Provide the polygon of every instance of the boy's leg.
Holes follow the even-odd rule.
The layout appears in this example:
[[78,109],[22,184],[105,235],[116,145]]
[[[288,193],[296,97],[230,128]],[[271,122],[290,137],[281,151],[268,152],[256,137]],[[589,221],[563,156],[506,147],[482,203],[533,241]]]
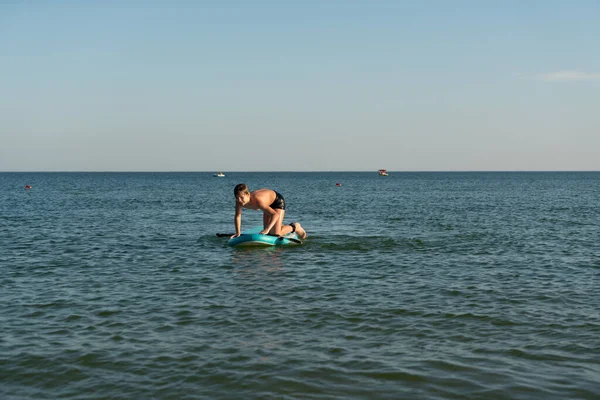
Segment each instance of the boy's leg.
[[[277,222],[271,230],[269,234],[273,235],[284,236],[290,233],[294,230],[291,225],[283,225],[283,221],[285,213],[285,211],[281,209],[275,209],[279,217]],[[306,238],[306,233],[299,223],[296,221],[295,226],[296,230],[295,230],[299,237],[303,239]],[[270,222],[270,218],[265,214],[263,214],[263,227],[267,227]]]
[[299,238],[301,239],[305,239],[307,236],[306,232],[302,226],[297,222],[295,222],[295,231]]
[[278,220],[269,233],[269,234],[281,236],[291,232],[291,227],[282,225],[285,213],[285,210],[279,209],[275,209],[275,210],[277,214]]

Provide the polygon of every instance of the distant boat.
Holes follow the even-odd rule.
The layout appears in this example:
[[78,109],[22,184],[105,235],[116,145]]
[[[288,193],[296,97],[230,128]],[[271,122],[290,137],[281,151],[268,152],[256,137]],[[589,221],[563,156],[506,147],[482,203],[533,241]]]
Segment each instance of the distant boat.
[[213,174],[213,177],[225,177],[225,175],[221,172],[217,173],[219,174],[215,173],[217,174]]
[[378,170],[379,176],[388,176],[387,170],[385,169],[380,169]]

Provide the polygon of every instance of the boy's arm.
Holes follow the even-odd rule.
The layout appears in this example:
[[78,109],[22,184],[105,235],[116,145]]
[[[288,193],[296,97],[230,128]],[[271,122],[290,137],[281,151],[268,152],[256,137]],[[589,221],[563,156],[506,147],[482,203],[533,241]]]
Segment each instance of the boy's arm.
[[236,201],[236,208],[235,213],[234,222],[236,233],[233,237],[235,237],[240,236],[241,232],[241,219],[242,207]]

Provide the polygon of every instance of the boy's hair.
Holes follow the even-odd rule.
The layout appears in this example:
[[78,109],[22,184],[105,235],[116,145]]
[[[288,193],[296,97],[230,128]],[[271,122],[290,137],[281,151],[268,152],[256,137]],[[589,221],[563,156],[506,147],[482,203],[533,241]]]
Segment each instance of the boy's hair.
[[241,184],[236,185],[234,189],[234,193],[235,197],[237,197],[241,194],[248,194],[250,193],[247,185],[243,183],[239,183]]

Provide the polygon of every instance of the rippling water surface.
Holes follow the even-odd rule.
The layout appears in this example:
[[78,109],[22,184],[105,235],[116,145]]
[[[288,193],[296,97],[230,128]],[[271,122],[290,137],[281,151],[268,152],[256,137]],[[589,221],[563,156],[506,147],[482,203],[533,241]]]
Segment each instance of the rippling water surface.
[[[226,173],[226,178],[214,178],[208,173],[0,173],[0,399],[193,399],[216,398],[313,399],[416,398],[439,399],[599,399],[600,387],[600,173],[392,173],[385,179],[374,173]],[[300,221],[310,234],[302,247],[242,250],[229,248],[214,233],[233,231],[233,187],[239,182],[279,190],[288,201],[287,221]],[[261,224],[261,213],[244,211],[243,227]]]

